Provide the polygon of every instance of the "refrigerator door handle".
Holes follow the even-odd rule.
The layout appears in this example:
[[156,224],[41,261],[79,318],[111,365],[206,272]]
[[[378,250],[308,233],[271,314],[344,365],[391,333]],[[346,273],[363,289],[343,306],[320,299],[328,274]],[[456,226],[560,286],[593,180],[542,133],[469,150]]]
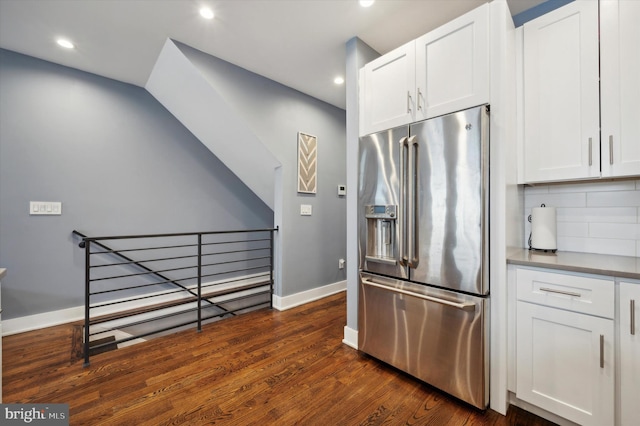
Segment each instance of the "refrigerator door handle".
[[404,137],[399,140],[400,148],[400,176],[399,183],[400,187],[399,196],[399,210],[398,214],[399,238],[399,253],[400,263],[404,265],[408,264],[407,244],[407,210],[406,206],[407,194],[407,167],[409,152],[408,142],[408,137]]
[[407,143],[409,146],[410,167],[409,174],[409,191],[410,197],[407,206],[408,213],[406,214],[408,220],[407,235],[409,242],[409,258],[408,265],[413,268],[417,267],[419,262],[418,255],[418,249],[417,218],[418,214],[417,210],[418,206],[418,184],[417,180],[418,174],[418,144],[417,135],[409,136]]
[[469,302],[463,302],[461,303],[416,293],[397,288],[386,286],[388,285],[379,284],[369,280],[369,279],[363,277],[361,280],[362,283],[370,286],[380,288],[385,290],[410,296],[437,303],[458,309],[465,311],[471,312],[475,311],[476,304]]

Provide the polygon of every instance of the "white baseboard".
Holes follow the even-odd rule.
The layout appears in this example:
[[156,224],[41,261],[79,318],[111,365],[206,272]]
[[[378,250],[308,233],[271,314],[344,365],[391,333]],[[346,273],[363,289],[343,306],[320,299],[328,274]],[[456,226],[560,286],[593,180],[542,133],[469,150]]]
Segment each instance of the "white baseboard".
[[70,308],[22,317],[2,321],[2,335],[6,336],[35,330],[81,320],[84,318],[84,306],[78,306]]
[[347,280],[329,284],[324,286],[282,297],[274,295],[273,298],[273,308],[281,311],[289,309],[317,300],[346,290],[346,286]]
[[344,337],[342,341],[345,344],[355,349],[358,349],[358,331],[353,329],[346,326],[344,328]]
[[[84,306],[77,306],[70,308],[48,312],[6,320],[2,321],[2,335],[6,336],[54,326],[77,321],[82,321],[84,318]],[[190,297],[190,294],[182,293],[170,293],[170,291],[162,291],[153,293],[155,297],[148,299],[130,301],[116,305],[109,305],[103,308],[96,308],[91,315],[105,315],[124,310],[136,309],[151,305]],[[219,289],[224,289],[236,287],[262,281],[262,274],[256,274],[247,276],[229,283],[217,284],[220,282],[215,282],[203,283],[203,286],[210,285],[217,285]],[[235,295],[247,295],[253,292],[266,289],[262,287],[243,291]],[[219,302],[224,300],[225,296],[215,297],[210,299]],[[195,290],[196,286],[188,286],[191,290]]]

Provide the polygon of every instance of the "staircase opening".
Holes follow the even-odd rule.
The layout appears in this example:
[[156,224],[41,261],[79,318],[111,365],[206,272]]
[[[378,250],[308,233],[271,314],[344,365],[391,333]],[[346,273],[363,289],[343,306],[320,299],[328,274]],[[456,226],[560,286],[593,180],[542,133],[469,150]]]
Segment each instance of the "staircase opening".
[[75,230],[73,234],[81,238],[79,245],[85,252],[85,318],[77,333],[82,335],[74,340],[73,354],[78,355],[77,345],[81,344],[84,365],[88,367],[90,356],[160,336],[195,327],[201,332],[202,325],[259,309],[271,308],[273,289],[273,245],[275,228],[233,231],[89,237]]

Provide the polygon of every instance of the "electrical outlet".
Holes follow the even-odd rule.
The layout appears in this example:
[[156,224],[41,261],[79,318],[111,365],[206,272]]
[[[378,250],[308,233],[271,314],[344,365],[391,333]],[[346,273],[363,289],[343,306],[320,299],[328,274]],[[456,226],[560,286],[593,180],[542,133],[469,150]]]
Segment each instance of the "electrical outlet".
[[339,259],[339,269],[344,269],[345,265],[345,259]]

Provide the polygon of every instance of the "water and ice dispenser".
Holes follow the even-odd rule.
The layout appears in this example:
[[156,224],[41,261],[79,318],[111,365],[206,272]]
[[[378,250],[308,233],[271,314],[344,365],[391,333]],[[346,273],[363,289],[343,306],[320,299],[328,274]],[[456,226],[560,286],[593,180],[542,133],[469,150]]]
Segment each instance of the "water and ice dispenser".
[[365,216],[367,220],[367,233],[366,260],[370,261],[383,263],[396,264],[397,255],[396,251],[397,205],[365,205]]

